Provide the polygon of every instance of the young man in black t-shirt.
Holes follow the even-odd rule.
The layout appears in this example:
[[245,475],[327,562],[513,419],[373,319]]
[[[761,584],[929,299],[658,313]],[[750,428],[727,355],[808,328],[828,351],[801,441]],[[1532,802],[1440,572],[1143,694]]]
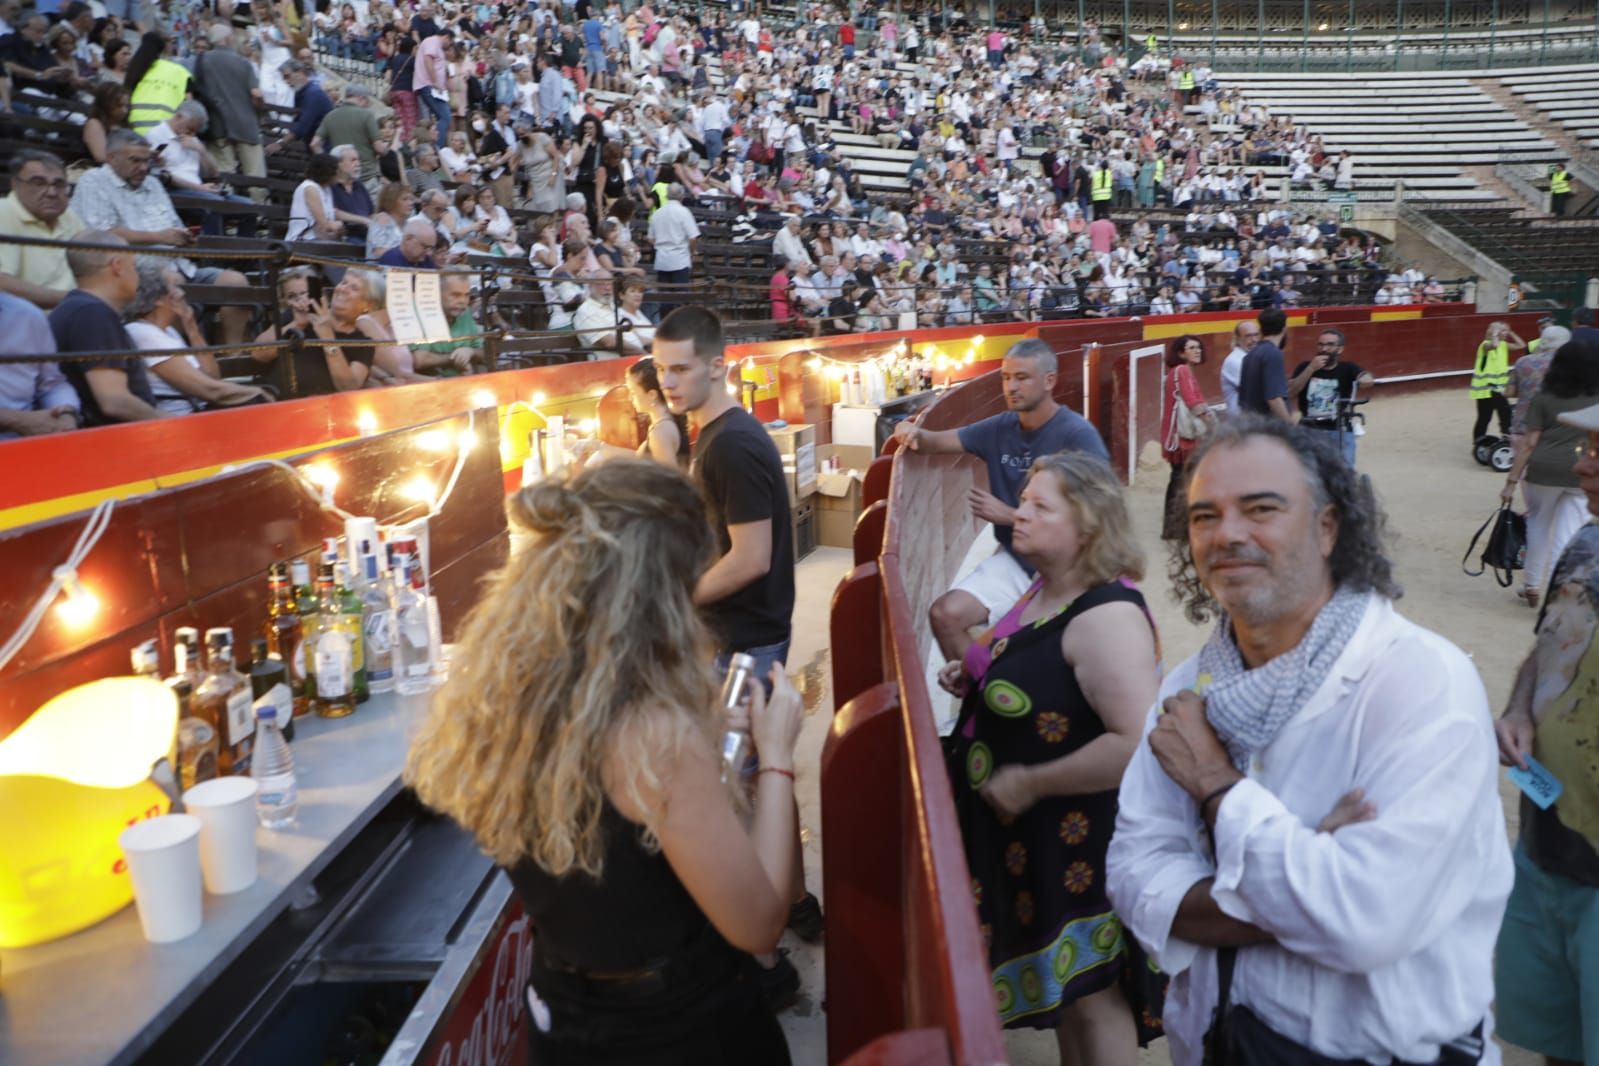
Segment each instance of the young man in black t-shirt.
[[1342,360],[1346,336],[1339,329],[1327,328],[1319,334],[1316,357],[1297,365],[1289,383],[1290,396],[1296,398],[1301,418],[1299,424],[1304,428],[1337,435],[1337,445],[1349,466],[1355,467],[1356,439],[1346,411],[1340,411],[1339,402],[1353,399],[1357,389],[1369,388],[1374,382],[1373,375],[1354,364]]
[[[738,404],[728,390],[723,333],[719,317],[711,310],[686,305],[671,312],[656,330],[652,351],[664,397],[673,414],[687,415],[698,434],[691,455],[691,474],[706,499],[710,521],[722,555],[700,576],[694,595],[718,641],[717,673],[724,676],[732,653],[741,652],[755,658],[755,675],[766,684],[773,666],[787,662],[795,596],[794,557],[787,481],[776,446],[760,422]],[[798,862],[789,927],[809,942],[821,939],[821,913],[815,898],[804,890],[802,862]],[[790,1003],[798,990],[798,973],[781,952],[775,959],[762,958],[764,988],[774,1010]],[[797,833],[794,844],[798,857],[800,844]]]

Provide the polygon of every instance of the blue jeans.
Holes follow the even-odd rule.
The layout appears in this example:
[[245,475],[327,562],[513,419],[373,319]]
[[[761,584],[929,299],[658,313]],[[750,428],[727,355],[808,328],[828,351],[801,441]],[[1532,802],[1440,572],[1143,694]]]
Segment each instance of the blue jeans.
[[1356,465],[1356,458],[1357,438],[1352,430],[1345,431],[1340,435],[1339,430],[1312,426],[1303,426],[1308,430],[1326,440],[1329,446],[1336,450],[1340,450],[1343,458],[1350,468],[1354,469]]
[[718,678],[725,678],[733,654],[740,652],[754,658],[756,662],[754,673],[760,680],[768,697],[772,690],[770,675],[773,665],[786,663],[791,644],[791,638],[775,644],[744,649],[725,649],[718,651],[715,661],[715,668]]
[[721,129],[705,128],[704,133],[704,142],[706,147],[707,157],[710,163],[715,163],[723,150],[725,132]]
[[440,95],[434,88],[424,88],[416,92],[416,98],[421,105],[427,108],[437,121],[437,146],[441,148],[446,145],[451,121],[451,114],[447,95]]

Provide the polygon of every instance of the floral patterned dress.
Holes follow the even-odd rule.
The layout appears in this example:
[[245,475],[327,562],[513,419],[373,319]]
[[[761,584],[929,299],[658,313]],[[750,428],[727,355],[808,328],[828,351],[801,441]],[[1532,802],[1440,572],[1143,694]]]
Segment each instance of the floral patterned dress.
[[1107,731],[1061,654],[1061,633],[1076,618],[1100,605],[1128,601],[1147,611],[1142,595],[1128,583],[1116,581],[1091,588],[1055,615],[1018,628],[1016,620],[1039,586],[1038,582],[991,632],[992,642],[967,656],[967,673],[974,678],[949,745],[948,766],[1001,1019],[1006,1027],[1047,1029],[1058,1025],[1061,1006],[1118,983],[1127,964],[1127,940],[1105,892],[1106,856],[1117,812],[1116,791],[1043,798],[1017,819],[1003,821],[978,792],[999,766],[1051,762],[1079,749]]

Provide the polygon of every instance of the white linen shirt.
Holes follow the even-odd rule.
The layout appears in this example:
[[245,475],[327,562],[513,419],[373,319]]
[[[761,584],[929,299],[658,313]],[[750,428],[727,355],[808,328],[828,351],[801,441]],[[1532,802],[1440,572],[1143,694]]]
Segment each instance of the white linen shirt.
[[[1496,746],[1485,692],[1471,661],[1447,640],[1404,619],[1386,598],[1372,594],[1366,616],[1324,682],[1220,802],[1214,831],[1215,859],[1210,856],[1196,802],[1164,773],[1145,741],[1136,750],[1121,785],[1117,826],[1109,848],[1107,890],[1118,915],[1171,978],[1164,1019],[1175,1066],[1198,1066],[1217,998],[1216,951],[1170,934],[1180,903],[1194,883],[1214,876],[1213,897],[1222,912],[1272,933],[1278,943],[1239,950],[1231,995],[1277,1032],[1324,1055],[1380,1063],[1434,1061],[1441,1045],[1487,1021],[1493,996],[1492,956],[1513,874],[1497,780]],[[1320,834],[1314,827],[1356,786],[1376,808],[1375,820]],[[1198,657],[1182,663],[1162,684],[1160,700],[1194,684]],[[1502,1059],[1491,1039],[1480,1062],[1492,1066]]]

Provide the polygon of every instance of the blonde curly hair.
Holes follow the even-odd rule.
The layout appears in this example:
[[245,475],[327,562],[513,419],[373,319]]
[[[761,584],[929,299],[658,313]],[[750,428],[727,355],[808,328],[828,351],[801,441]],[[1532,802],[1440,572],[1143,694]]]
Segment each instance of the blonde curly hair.
[[[510,522],[532,538],[493,579],[463,628],[448,680],[436,695],[407,759],[406,778],[425,804],[459,821],[497,863],[510,868],[527,858],[557,878],[575,869],[594,877],[601,875],[605,846],[600,818],[606,801],[605,766],[626,766],[630,773],[616,784],[642,809],[661,788],[660,772],[670,767],[683,743],[716,743],[711,640],[691,600],[695,581],[712,556],[713,542],[702,499],[686,477],[655,462],[619,459],[525,488],[507,500]],[[646,824],[645,841],[653,847],[654,835]]]

